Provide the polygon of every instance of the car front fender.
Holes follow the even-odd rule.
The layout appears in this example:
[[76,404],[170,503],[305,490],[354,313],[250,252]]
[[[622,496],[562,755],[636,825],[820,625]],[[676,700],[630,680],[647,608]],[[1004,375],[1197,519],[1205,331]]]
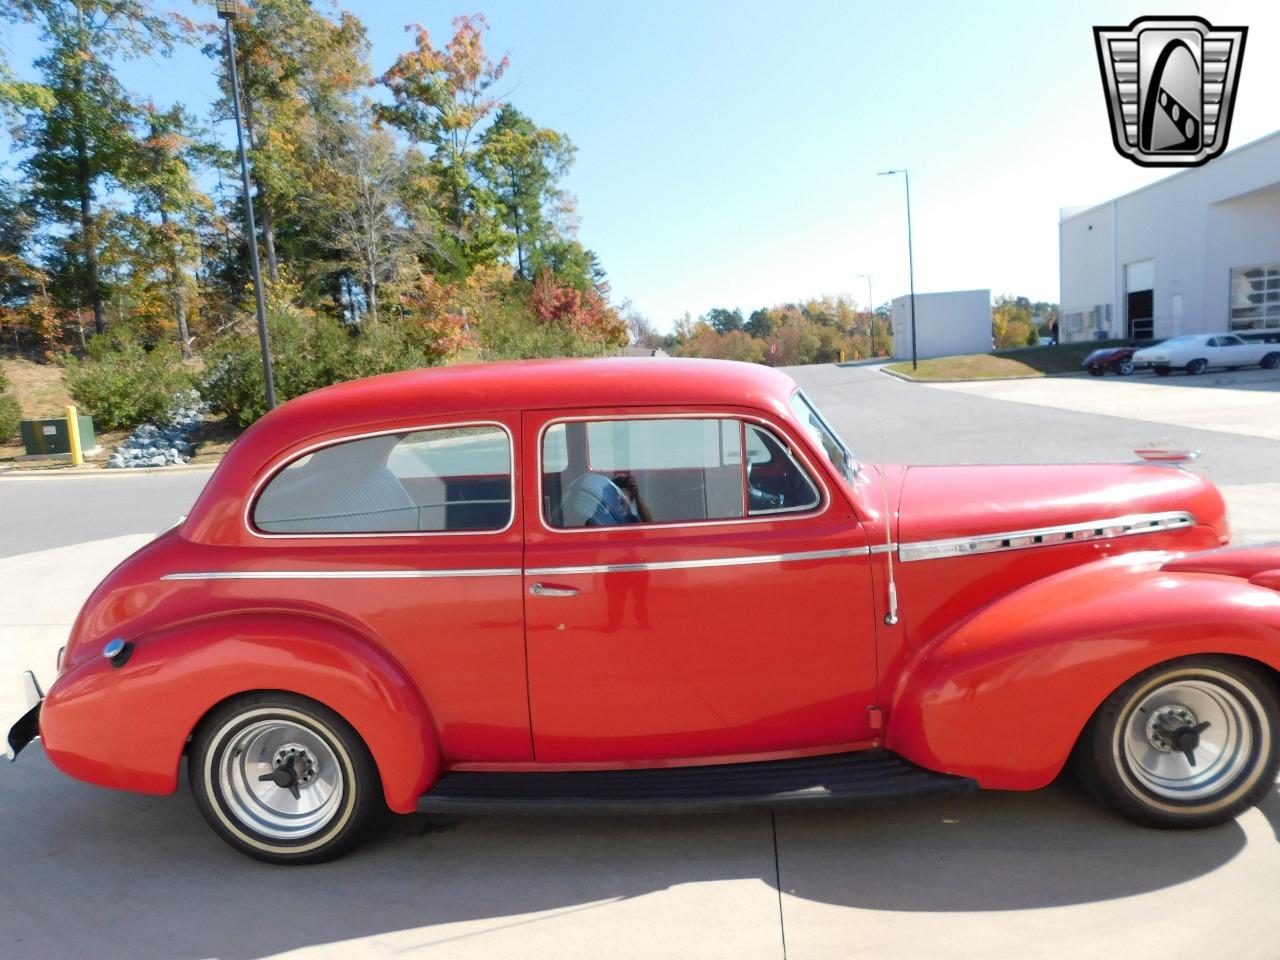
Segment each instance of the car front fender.
[[163,794],[176,790],[181,754],[201,718],[223,700],[249,691],[282,690],[314,699],[339,713],[363,737],[379,770],[389,808],[402,814],[415,810],[417,800],[439,776],[441,761],[435,727],[421,694],[398,663],[376,645],[343,625],[309,616],[268,612],[237,614],[188,623],[130,639],[134,650],[120,668],[99,656],[82,662],[61,676],[49,692],[41,712],[41,736],[49,759],[68,775],[97,784],[144,793]]
[[924,647],[907,667],[895,688],[885,745],[924,768],[976,778],[984,788],[1035,789],[1046,785],[1058,775],[1091,715],[1116,688],[1141,671],[1164,661],[1195,654],[1234,654],[1280,669],[1280,593],[1237,577],[1160,570],[1169,554],[1133,554],[1078,567],[1023,587],[984,608]]

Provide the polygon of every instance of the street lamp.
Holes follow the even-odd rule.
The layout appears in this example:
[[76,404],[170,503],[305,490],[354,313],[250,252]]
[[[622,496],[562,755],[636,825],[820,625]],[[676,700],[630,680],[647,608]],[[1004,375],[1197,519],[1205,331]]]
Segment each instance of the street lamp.
[[238,146],[250,262],[256,302],[256,311],[264,375],[266,408],[270,412],[276,405],[274,383],[265,312],[265,304],[257,243],[256,227],[251,192],[250,178],[241,117],[239,85],[232,24],[239,14],[239,0],[216,0],[216,14],[224,21],[225,41]]
[[906,207],[908,238],[909,266],[910,299],[911,305],[912,360],[913,370],[917,369],[916,316],[913,264],[913,255],[909,177],[909,172],[906,168],[899,170],[891,170],[879,172],[877,176],[886,176],[900,174],[904,174],[906,191]]
[[856,278],[867,280],[868,292],[869,315],[868,336],[869,354],[874,354],[874,322],[875,314],[874,301],[872,293],[871,279],[871,275],[867,274],[861,274],[856,276]]

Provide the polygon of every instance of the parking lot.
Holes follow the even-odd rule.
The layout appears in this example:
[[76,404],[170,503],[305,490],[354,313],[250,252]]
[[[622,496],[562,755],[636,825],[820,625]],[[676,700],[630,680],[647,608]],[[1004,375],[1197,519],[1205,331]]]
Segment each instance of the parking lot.
[[[224,846],[201,820],[184,785],[174,798],[139,797],[77,784],[54,771],[36,744],[0,773],[0,842],[5,858],[0,956],[29,958],[642,957],[809,958],[862,956],[1007,958],[1124,956],[1165,960],[1202,953],[1273,959],[1280,951],[1280,917],[1272,904],[1280,879],[1280,795],[1220,829],[1171,834],[1137,828],[1098,807],[1068,778],[1037,794],[982,794],[893,805],[770,814],[623,819],[397,818],[371,847],[335,864],[288,870],[252,862]],[[1280,376],[1271,370],[1168,380],[1078,377],[934,386],[904,383],[872,368],[821,366],[791,370],[863,459],[872,462],[1070,462],[1132,459],[1136,446],[1187,447],[1203,451],[1196,467],[1224,488],[1240,540],[1280,539]],[[195,471],[166,475],[0,478],[0,717],[6,724],[22,710],[16,674],[30,665],[51,681],[53,657],[87,592],[112,565],[185,511],[209,474]]]

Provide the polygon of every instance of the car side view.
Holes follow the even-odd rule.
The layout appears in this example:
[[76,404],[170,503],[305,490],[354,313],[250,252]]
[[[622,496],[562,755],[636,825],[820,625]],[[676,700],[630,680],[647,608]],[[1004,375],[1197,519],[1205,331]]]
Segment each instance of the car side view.
[[1168,376],[1176,369],[1181,369],[1192,375],[1202,375],[1211,368],[1234,369],[1251,366],[1260,366],[1265,369],[1274,369],[1280,365],[1280,346],[1262,341],[1247,341],[1234,334],[1180,336],[1137,351],[1133,356],[1133,362],[1152,367],[1157,375]]
[[1141,463],[1038,466],[874,466],[860,461],[788,375],[763,366],[718,361],[645,359],[539,361],[417,370],[334,386],[293,400],[265,416],[235,443],[184,520],[120,564],[85,602],[46,695],[28,673],[32,706],[7,735],[12,758],[38,735],[50,760],[70,777],[151,795],[175,792],[184,757],[194,798],[213,829],[240,851],[273,863],[332,859],[365,838],[383,812],[703,811],[987,789],[1037,790],[1072,765],[1096,795],[1140,824],[1194,828],[1226,821],[1267,793],[1280,766],[1280,546],[1231,548],[1222,496],[1209,482],[1179,467]]

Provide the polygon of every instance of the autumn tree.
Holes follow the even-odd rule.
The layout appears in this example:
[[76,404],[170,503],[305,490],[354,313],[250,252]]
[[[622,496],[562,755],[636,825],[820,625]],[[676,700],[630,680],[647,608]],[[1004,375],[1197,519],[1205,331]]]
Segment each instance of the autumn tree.
[[[329,260],[317,245],[314,225],[331,194],[326,189],[330,172],[324,161],[333,150],[333,142],[355,118],[360,108],[359,93],[369,84],[368,45],[364,24],[352,14],[340,11],[336,20],[322,15],[310,0],[255,0],[248,15],[237,19],[234,26],[255,203],[268,275],[273,284],[279,280],[282,257],[295,261],[304,273]],[[204,49],[220,66],[224,61],[223,44],[211,26],[211,39]],[[232,112],[229,82],[224,75],[218,112],[228,118]]]
[[376,106],[377,117],[404,132],[413,143],[425,147],[427,166],[439,188],[437,202],[441,219],[449,228],[454,249],[453,266],[462,270],[479,263],[494,262],[511,248],[511,238],[502,231],[500,219],[493,214],[496,203],[489,184],[475,167],[480,135],[500,104],[494,88],[508,68],[507,56],[494,63],[485,51],[482,39],[488,23],[478,15],[454,19],[454,35],[443,48],[437,48],[424,26],[411,25],[415,48],[400,55],[379,81],[391,94],[391,103]]
[[97,215],[100,194],[127,183],[140,145],[132,125],[138,111],[115,75],[111,60],[171,51],[174,36],[167,20],[155,14],[146,0],[19,0],[7,9],[7,16],[36,24],[49,51],[36,61],[49,102],[27,110],[20,142],[32,152],[22,167],[30,181],[32,199],[49,227],[75,235],[77,267],[69,298],[91,309],[97,332],[105,329]]
[[513,234],[518,276],[531,280],[537,263],[546,261],[548,249],[557,239],[556,214],[563,209],[567,198],[558,184],[572,164],[575,148],[566,136],[548,128],[541,128],[512,105],[501,106],[493,122],[480,138],[475,165],[477,173],[489,184],[500,222]]

